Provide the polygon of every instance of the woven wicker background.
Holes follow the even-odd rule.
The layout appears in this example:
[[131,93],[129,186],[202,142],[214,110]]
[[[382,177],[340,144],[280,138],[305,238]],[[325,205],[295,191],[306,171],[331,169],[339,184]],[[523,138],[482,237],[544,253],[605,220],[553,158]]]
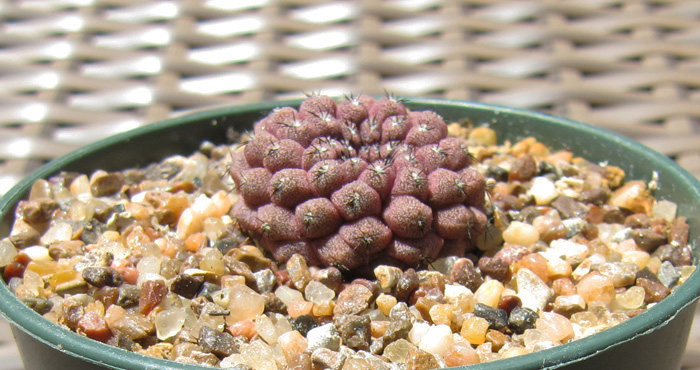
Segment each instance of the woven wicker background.
[[[408,96],[433,96],[486,102],[535,109],[576,119],[620,132],[676,159],[683,167],[700,177],[700,0],[584,0],[576,1],[400,0],[323,1],[309,0],[0,0],[0,195],[30,171],[46,161],[102,137],[197,108],[296,97],[308,92],[381,94],[385,91]],[[700,366],[700,333],[692,335],[686,367]]]

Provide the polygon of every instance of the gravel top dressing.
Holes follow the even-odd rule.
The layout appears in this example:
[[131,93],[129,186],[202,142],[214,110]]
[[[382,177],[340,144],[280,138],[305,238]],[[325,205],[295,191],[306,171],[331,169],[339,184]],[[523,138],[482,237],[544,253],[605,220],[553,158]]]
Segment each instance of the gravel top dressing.
[[497,145],[497,133],[487,126],[446,122],[434,111],[410,111],[395,98],[349,97],[338,101],[314,95],[295,108],[278,108],[229,146],[205,142],[191,155],[175,155],[144,167],[88,173],[66,172],[34,182],[29,197],[18,204],[10,234],[0,239],[0,268],[10,290],[24,303],[49,320],[92,339],[135,352],[184,363],[232,369],[420,370],[474,364],[508,358],[558,346],[611,328],[655,305],[687,280],[695,269],[686,218],[676,216],[677,204],[654,198],[658,178],[648,182],[632,179],[612,163],[594,163],[567,150],[554,150],[532,137]]

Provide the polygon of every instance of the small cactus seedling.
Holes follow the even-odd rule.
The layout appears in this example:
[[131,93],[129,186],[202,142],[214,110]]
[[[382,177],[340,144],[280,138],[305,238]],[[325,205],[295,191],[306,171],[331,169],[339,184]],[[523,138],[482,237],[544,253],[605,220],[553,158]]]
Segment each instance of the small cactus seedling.
[[283,263],[295,253],[304,256],[311,265],[336,266],[344,271],[365,270],[373,264],[391,262],[403,267],[415,266],[447,253],[461,256],[475,244],[472,240],[486,229],[484,176],[469,165],[473,162],[463,138],[447,137],[447,126],[442,118],[434,111],[409,112],[400,99],[390,96],[379,99],[361,95],[348,97],[338,102],[326,96],[311,96],[303,102],[298,110],[288,107],[276,109],[256,124],[244,148],[233,153],[229,169],[241,199],[233,208],[232,214],[241,228]]

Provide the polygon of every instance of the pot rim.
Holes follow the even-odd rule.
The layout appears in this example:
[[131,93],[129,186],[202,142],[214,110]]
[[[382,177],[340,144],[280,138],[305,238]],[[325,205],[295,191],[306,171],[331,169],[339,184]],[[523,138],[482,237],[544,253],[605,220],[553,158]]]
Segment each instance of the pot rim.
[[[696,270],[688,280],[668,297],[642,313],[608,330],[553,348],[501,361],[469,365],[470,370],[552,369],[583,360],[599,352],[653,332],[669,323],[678,313],[695,302],[700,294],[700,273]],[[210,367],[178,363],[132,352],[92,340],[46,320],[14,296],[3,282],[0,286],[0,310],[9,322],[50,347],[84,360],[114,369],[204,370]],[[0,218],[9,217],[17,202],[22,199],[37,179],[46,178],[59,171],[67,165],[100,149],[112,146],[139,136],[198,121],[209,120],[246,113],[268,111],[276,107],[290,105],[298,106],[301,100],[271,101],[261,103],[204,110],[157,122],[100,140],[53,160],[31,173],[0,199]],[[607,130],[572,120],[529,110],[489,104],[432,98],[409,98],[407,105],[429,105],[439,112],[441,107],[457,107],[470,110],[492,111],[518,117],[525,117],[578,130],[581,134],[609,140],[622,147],[624,151],[639,153],[660,164],[694,194],[694,198],[700,202],[700,182],[670,159],[637,142]],[[696,246],[692,244],[694,255]]]

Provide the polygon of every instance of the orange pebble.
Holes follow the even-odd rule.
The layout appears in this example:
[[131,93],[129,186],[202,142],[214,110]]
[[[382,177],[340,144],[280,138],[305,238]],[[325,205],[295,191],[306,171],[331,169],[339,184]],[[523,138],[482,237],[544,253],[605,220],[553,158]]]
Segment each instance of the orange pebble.
[[289,317],[295,318],[307,314],[311,313],[313,306],[313,302],[303,301],[299,301],[291,304],[287,306]]
[[478,354],[469,344],[463,343],[455,343],[449,347],[445,353],[444,358],[446,363],[448,367],[458,366],[462,366],[472,364],[479,363],[480,361]]
[[248,338],[248,339],[252,339],[257,333],[255,329],[255,325],[253,321],[249,319],[246,320],[242,320],[234,323],[228,326],[228,332],[234,336],[244,336]]
[[204,246],[207,240],[207,238],[204,233],[198,232],[188,236],[185,242],[186,247],[188,251],[192,252],[196,252]]
[[532,271],[546,283],[549,281],[549,271],[547,267],[547,262],[546,258],[541,255],[537,253],[532,253],[527,255],[518,261],[517,264],[518,269],[521,268],[526,268]]
[[371,336],[374,338],[382,337],[389,327],[390,323],[390,321],[386,320],[388,321],[371,321],[370,326],[371,332]]
[[138,270],[136,269],[130,261],[122,259],[112,261],[111,267],[120,273],[124,279],[124,281],[130,284],[136,284],[139,274]]

